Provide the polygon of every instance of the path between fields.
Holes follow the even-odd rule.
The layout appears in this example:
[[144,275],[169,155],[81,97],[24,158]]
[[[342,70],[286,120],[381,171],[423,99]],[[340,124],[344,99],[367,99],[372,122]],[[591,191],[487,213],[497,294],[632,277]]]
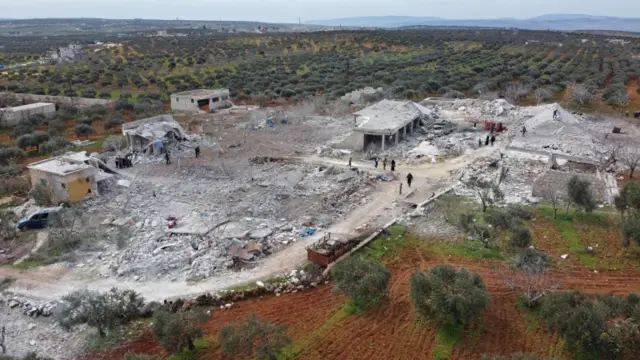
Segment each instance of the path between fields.
[[[127,281],[116,278],[95,279],[81,276],[77,269],[66,269],[62,263],[29,270],[20,270],[8,267],[0,268],[0,277],[13,277],[15,281],[9,290],[15,293],[45,301],[55,300],[78,288],[104,292],[113,287],[136,290],[148,300],[160,301],[164,299],[183,296],[191,296],[253,282],[278,275],[296,268],[306,262],[306,247],[319,239],[328,232],[335,234],[354,234],[357,227],[364,224],[384,224],[395,216],[389,210],[394,201],[401,199],[398,193],[398,181],[386,183],[382,183],[377,186],[371,201],[359,207],[343,220],[325,231],[320,231],[259,262],[255,268],[235,273],[212,277],[197,283],[163,280],[143,283]],[[415,176],[415,190],[427,193],[438,190],[438,185],[433,186],[432,182],[451,183],[458,180],[452,178],[450,171],[465,167],[476,158],[488,155],[497,148],[487,147],[442,163],[414,165],[399,165],[396,170],[396,174],[402,181],[409,171]],[[314,164],[347,167],[347,162],[334,159],[311,156],[297,160]],[[372,163],[352,163],[356,167],[373,172],[383,173],[382,168],[375,169]],[[425,178],[429,181],[419,181]]]

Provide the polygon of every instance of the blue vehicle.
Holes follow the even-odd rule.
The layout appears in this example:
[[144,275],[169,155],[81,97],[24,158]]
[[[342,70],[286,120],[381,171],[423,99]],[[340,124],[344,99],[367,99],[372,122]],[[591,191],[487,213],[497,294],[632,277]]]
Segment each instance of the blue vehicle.
[[60,211],[63,208],[59,206],[60,207],[55,207],[42,209],[23,218],[19,221],[16,226],[19,230],[36,229],[41,229],[47,227],[49,222],[50,214]]
[[5,66],[2,64],[0,64],[0,70],[4,69]]

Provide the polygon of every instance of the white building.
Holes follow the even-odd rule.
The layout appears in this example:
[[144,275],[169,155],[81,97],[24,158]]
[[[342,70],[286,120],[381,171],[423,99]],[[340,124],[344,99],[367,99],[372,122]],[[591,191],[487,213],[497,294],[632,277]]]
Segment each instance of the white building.
[[27,119],[31,116],[37,114],[42,114],[48,117],[53,115],[56,111],[55,104],[51,103],[38,102],[36,103],[13,107],[1,108],[0,111],[0,125],[7,127],[14,126],[22,120]]
[[201,110],[207,112],[208,112],[212,109],[221,109],[230,107],[234,104],[230,100],[230,93],[228,89],[218,89],[214,90],[202,89],[197,90],[193,90],[171,94],[171,109],[174,111],[178,111],[195,113]]

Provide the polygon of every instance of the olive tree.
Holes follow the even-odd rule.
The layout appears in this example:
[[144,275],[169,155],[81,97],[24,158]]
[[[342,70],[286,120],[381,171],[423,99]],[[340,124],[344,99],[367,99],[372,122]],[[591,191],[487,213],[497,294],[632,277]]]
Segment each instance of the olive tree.
[[91,327],[95,327],[101,337],[106,337],[106,331],[111,331],[121,326],[126,324],[139,317],[140,310],[144,304],[144,299],[136,292],[132,290],[121,290],[113,287],[110,291],[103,293],[85,290],[77,290],[67,295],[62,298],[63,303],[62,310],[58,315],[58,323],[65,329],[70,330],[77,325],[86,324]]
[[467,181],[465,183],[466,186],[473,190],[480,200],[482,205],[483,212],[486,212],[488,207],[496,202],[502,201],[504,195],[500,189],[498,185],[486,180],[483,180],[477,177],[472,177]]
[[620,161],[626,166],[630,169],[629,179],[633,179],[633,175],[635,170],[640,164],[640,149],[634,148],[624,147],[620,152],[619,157]]
[[94,130],[90,125],[82,123],[83,124],[79,124],[74,127],[74,131],[77,137],[92,135],[91,134],[95,132],[94,131]]
[[344,294],[350,297],[357,311],[365,310],[385,295],[392,274],[381,264],[374,260],[357,257],[348,257],[348,258],[336,264],[331,270],[331,275],[336,281],[336,285],[335,290]]
[[21,149],[3,144],[0,144],[0,166],[8,166],[19,162],[26,158],[26,153]]
[[153,317],[152,328],[153,333],[163,348],[169,353],[174,354],[182,351],[185,347],[191,350],[195,349],[194,341],[198,338],[203,336],[203,331],[202,326],[210,319],[210,315],[206,312],[200,309],[193,309],[186,311],[180,311],[175,313],[164,311],[156,312]]
[[263,360],[273,360],[278,359],[283,349],[293,341],[285,333],[287,326],[285,325],[273,324],[259,318],[254,314],[252,314],[242,321],[225,327],[220,330],[219,338],[219,342],[224,353],[230,356],[236,356],[244,358]]
[[568,195],[569,199],[567,206],[567,216],[568,214],[569,205],[573,203],[582,208],[585,212],[589,212],[593,211],[596,207],[596,202],[590,190],[590,183],[586,180],[582,180],[576,175],[574,175],[567,184]]
[[426,272],[417,271],[411,276],[410,289],[411,296],[416,311],[425,318],[430,319],[442,324],[457,326],[465,324],[474,317],[480,314],[489,302],[489,295],[487,289],[479,275],[464,268],[456,269],[448,265],[438,265]]

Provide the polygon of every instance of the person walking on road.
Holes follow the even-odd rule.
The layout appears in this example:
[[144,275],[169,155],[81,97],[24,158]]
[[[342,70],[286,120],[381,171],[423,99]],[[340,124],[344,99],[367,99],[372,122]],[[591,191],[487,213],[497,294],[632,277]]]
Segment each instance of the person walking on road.
[[490,137],[491,136],[487,135],[485,141],[485,146],[488,146],[489,145]]
[[195,157],[198,158],[200,154],[200,149],[199,144],[197,147],[196,145],[195,152]]
[[399,186],[399,195],[402,195],[402,191],[403,183],[401,182]]
[[377,157],[375,158],[374,159],[374,167],[377,168],[378,168],[378,164],[379,162]]
[[491,136],[490,143],[491,141],[491,146],[493,146],[496,139],[495,136]]
[[391,160],[391,170],[392,172],[395,171],[396,164],[395,160]]
[[411,186],[412,181],[413,177],[413,176],[410,172],[406,177],[407,182],[409,189]]
[[386,170],[387,163],[387,159],[386,156],[383,160],[383,170]]
[[170,159],[170,155],[169,151],[166,151],[165,156],[166,164],[169,165],[171,164]]
[[350,157],[348,162],[348,166],[351,167],[352,165],[352,158]]
[[522,132],[522,136],[525,136],[527,130],[525,126],[523,126],[521,132]]

